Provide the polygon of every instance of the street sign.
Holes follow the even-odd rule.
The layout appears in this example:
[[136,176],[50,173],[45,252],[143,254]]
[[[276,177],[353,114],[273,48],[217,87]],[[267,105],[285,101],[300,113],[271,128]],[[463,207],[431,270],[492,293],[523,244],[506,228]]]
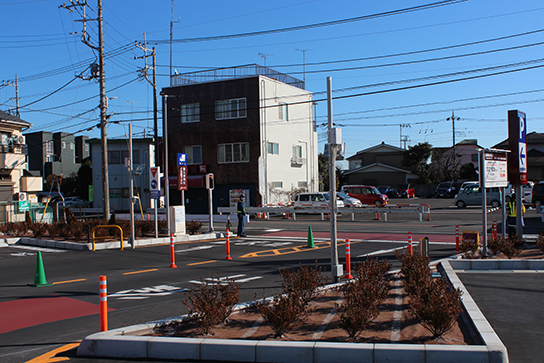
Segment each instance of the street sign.
[[186,166],[187,164],[187,154],[185,153],[178,153],[177,156],[177,165],[180,166]]
[[484,151],[484,159],[485,181],[485,188],[500,187],[504,187],[508,186],[507,171],[507,154],[503,152],[494,152]]
[[527,184],[527,155],[526,132],[527,128],[526,121],[526,113],[516,110],[508,110],[508,123],[509,145],[510,153],[508,159],[508,178],[511,185],[520,185]]
[[160,168],[158,167],[150,167],[150,198],[153,199],[160,199],[160,187],[159,180]]
[[187,171],[188,167],[186,165],[184,166],[178,166],[178,189],[179,191],[188,189],[187,178]]

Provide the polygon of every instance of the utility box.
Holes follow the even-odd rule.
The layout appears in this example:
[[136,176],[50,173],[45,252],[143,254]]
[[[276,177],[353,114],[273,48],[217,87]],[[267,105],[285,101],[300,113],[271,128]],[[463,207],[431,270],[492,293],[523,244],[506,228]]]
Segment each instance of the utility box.
[[186,234],[186,227],[185,206],[170,206],[170,229],[172,234],[177,235],[182,234]]

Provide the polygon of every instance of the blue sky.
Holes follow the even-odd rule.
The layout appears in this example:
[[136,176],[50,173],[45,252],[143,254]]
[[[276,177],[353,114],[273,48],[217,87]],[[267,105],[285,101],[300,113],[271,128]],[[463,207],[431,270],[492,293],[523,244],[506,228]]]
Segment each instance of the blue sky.
[[[403,147],[425,142],[438,147],[451,146],[453,138],[451,115],[455,114],[455,140],[477,139],[479,146],[490,147],[507,138],[507,110],[518,109],[526,112],[528,131],[543,132],[544,72],[544,27],[544,2],[535,0],[476,0],[444,2],[431,8],[390,15],[384,14],[439,2],[435,0],[413,1],[279,0],[272,2],[257,1],[175,0],[172,12],[172,0],[103,0],[106,61],[106,87],[112,124],[108,126],[108,137],[124,137],[128,132],[128,123],[132,122],[136,137],[152,134],[152,87],[138,76],[138,69],[144,66],[142,50],[133,46],[135,41],[143,42],[145,32],[149,48],[156,46],[159,90],[169,84],[170,48],[168,44],[171,19],[174,23],[173,67],[179,73],[257,63],[305,80],[307,89],[315,94],[315,100],[325,100],[326,78],[332,76],[334,122],[342,128],[347,156],[382,142]],[[21,117],[34,125],[31,131],[71,132],[98,138],[99,109],[98,83],[77,78],[95,59],[93,50],[81,42],[82,10],[70,12],[60,7],[63,1],[0,0],[0,11],[3,15],[0,30],[0,109],[6,111],[15,107],[15,88],[11,84],[18,74]],[[357,18],[377,14],[382,16],[312,28],[214,40],[200,38],[259,32]],[[327,124],[326,102],[318,102],[316,118],[318,125]],[[97,44],[98,39],[96,22],[88,21],[87,27],[91,42]],[[96,18],[97,0],[88,0],[87,18]],[[325,129],[319,127],[321,148],[325,138]]]

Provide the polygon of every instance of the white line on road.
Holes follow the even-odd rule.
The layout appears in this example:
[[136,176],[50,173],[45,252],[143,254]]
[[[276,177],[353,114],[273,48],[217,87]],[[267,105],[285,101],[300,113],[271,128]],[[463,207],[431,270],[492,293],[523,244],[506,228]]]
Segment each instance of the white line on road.
[[397,275],[395,279],[395,288],[391,292],[395,294],[395,309],[393,318],[393,322],[391,334],[391,342],[394,343],[400,341],[400,330],[402,314],[402,290],[400,280]]
[[29,246],[15,245],[10,245],[9,247],[11,248],[15,248],[34,251],[48,252],[57,253],[66,252],[66,250],[62,250],[49,248],[37,247]]
[[398,250],[403,249],[406,247],[404,246],[400,247],[384,250],[380,250],[365,254],[356,256],[356,258],[371,256],[376,255],[392,252]]
[[175,253],[180,253],[196,251],[209,249],[215,247],[213,246],[207,245],[209,246],[199,246],[191,248],[179,250],[176,250]]

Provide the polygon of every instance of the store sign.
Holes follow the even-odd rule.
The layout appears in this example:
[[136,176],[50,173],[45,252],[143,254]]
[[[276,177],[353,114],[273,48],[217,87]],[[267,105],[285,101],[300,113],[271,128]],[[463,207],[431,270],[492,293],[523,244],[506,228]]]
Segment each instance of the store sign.
[[188,175],[187,169],[188,169],[186,165],[184,166],[178,166],[178,189],[179,191],[183,190],[187,190],[188,186],[187,179],[187,173]]

